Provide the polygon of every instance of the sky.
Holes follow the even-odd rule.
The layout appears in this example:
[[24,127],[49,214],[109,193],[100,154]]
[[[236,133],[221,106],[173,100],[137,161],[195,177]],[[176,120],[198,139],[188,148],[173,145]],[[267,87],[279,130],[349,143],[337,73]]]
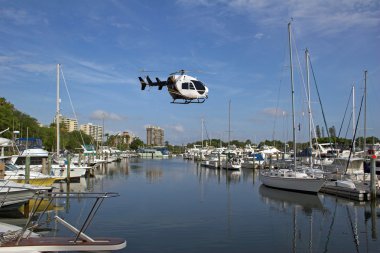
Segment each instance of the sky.
[[[54,0],[0,1],[0,97],[4,97],[19,110],[35,118],[42,124],[51,124],[56,112],[56,65],[61,64],[62,73],[60,82],[61,112],[64,116],[78,119],[79,124],[91,123],[104,126],[106,133],[114,134],[126,130],[146,140],[146,125],[159,126],[165,130],[165,140],[172,144],[180,145],[202,139],[212,138],[259,142],[268,139],[290,140],[292,136],[290,71],[287,23],[292,22],[292,40],[295,100],[295,120],[297,127],[297,140],[308,140],[308,121],[305,56],[305,48],[309,50],[313,72],[310,74],[312,125],[325,126],[315,86],[316,82],[328,128],[334,126],[341,137],[351,138],[353,134],[352,125],[347,123],[353,110],[358,117],[364,89],[364,71],[367,70],[367,136],[380,136],[380,2],[376,0],[267,0],[168,0],[152,1],[144,0],[106,1],[100,0],[62,1]],[[148,75],[165,80],[169,74],[180,69],[189,70],[188,74],[204,82],[209,89],[209,99],[202,104],[171,104],[172,99],[166,90],[158,91],[156,86],[142,91],[137,77]],[[357,136],[363,136],[364,123],[360,120]],[[349,99],[353,85],[355,89],[355,100]],[[348,104],[347,114],[343,123],[344,113]]]

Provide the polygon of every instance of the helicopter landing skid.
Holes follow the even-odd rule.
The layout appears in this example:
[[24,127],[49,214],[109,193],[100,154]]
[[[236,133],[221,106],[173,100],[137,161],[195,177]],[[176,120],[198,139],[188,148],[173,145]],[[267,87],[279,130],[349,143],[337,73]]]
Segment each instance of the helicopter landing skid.
[[177,104],[183,104],[198,103],[204,103],[206,99],[204,98],[200,99],[185,100],[180,102],[178,102],[174,100],[170,103]]

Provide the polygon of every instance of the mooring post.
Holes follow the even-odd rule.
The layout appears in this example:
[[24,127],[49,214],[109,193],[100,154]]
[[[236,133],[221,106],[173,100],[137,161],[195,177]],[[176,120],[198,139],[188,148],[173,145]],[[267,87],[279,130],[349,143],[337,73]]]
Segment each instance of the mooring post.
[[255,161],[256,157],[255,159],[255,153],[253,153],[253,164],[252,168],[254,171],[255,167]]
[[220,169],[221,160],[219,151],[218,154],[218,160],[217,169]]
[[26,156],[25,165],[25,183],[28,184],[29,184],[30,174],[30,156],[28,155]]
[[376,173],[376,167],[375,160],[377,156],[376,155],[372,155],[370,161],[371,161],[370,170],[370,185],[371,199],[375,199],[376,201],[376,178],[377,180]]
[[67,156],[67,164],[66,169],[67,173],[66,177],[67,175],[67,183],[70,183],[70,170],[71,158],[69,154]]
[[5,165],[1,160],[0,162],[0,179],[4,179],[5,173]]
[[52,163],[52,157],[50,153],[48,156],[48,165],[47,172],[49,176],[51,175]]

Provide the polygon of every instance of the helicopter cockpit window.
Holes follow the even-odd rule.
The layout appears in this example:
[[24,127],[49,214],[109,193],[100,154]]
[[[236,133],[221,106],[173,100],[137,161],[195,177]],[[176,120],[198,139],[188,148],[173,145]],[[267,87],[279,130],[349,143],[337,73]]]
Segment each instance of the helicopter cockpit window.
[[189,89],[194,90],[195,90],[194,84],[193,83],[189,83]]
[[189,83],[182,83],[182,89],[189,89]]
[[203,83],[202,82],[193,80],[192,82],[193,82],[195,86],[198,91],[203,90],[205,90],[205,87]]

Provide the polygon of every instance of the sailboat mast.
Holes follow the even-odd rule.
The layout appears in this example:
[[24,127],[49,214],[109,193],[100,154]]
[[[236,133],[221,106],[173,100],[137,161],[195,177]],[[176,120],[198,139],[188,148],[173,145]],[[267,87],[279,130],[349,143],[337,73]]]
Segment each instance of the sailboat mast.
[[291,22],[289,22],[288,24],[288,28],[289,46],[290,66],[290,73],[291,87],[292,107],[292,124],[293,130],[292,128],[293,136],[293,146],[294,154],[293,158],[294,162],[294,168],[296,168],[296,154],[297,152],[296,147],[296,143],[295,124],[295,115],[294,96],[294,81],[293,72],[292,57],[291,32]]
[[60,86],[59,82],[60,77],[59,79],[60,64],[57,64],[56,71],[57,69],[56,79],[57,77],[56,83],[57,87],[56,88],[56,96],[57,94],[56,101],[56,131],[57,139],[56,141],[57,145],[56,149],[57,155],[58,157],[60,153],[60,91],[59,86]]
[[[355,136],[355,128],[356,124],[355,119],[355,87],[353,83],[352,90],[352,100],[353,98],[352,107],[352,120],[353,132],[353,136]],[[353,146],[352,148],[354,155],[355,153],[356,140],[354,138],[353,142]]]
[[310,167],[311,169],[313,165],[312,154],[312,130],[311,105],[310,86],[309,64],[309,54],[308,49],[305,50],[306,70],[307,85],[307,89],[308,95],[307,93],[308,99],[308,107],[309,125],[309,141],[310,155],[309,157]]
[[231,105],[231,100],[229,100],[229,109],[228,113],[229,112],[228,116],[229,122],[228,127],[229,125],[228,130],[228,149],[230,145],[230,139],[231,129],[230,131],[231,127],[230,117]]
[[364,156],[368,155],[367,154],[366,147],[366,122],[367,100],[367,70],[365,70],[364,73],[364,137],[363,146]]
[[204,120],[202,117],[201,122],[201,146],[203,149],[203,132],[204,124]]

